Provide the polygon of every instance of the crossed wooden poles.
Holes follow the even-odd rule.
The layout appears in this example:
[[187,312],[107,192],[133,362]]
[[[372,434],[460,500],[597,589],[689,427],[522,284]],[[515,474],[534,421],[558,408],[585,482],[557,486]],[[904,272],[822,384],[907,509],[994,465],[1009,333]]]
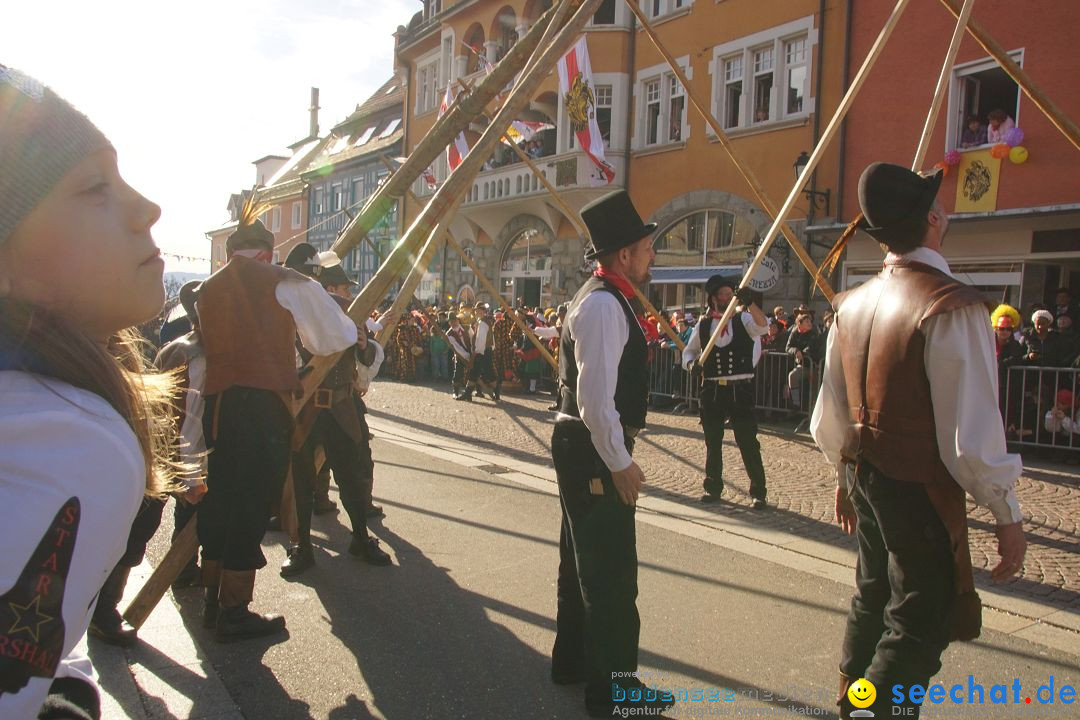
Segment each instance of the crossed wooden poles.
[[[347,311],[360,325],[389,292],[396,279],[418,267],[416,283],[427,264],[422,261],[444,235],[494,297],[506,306],[501,294],[446,231],[451,217],[482,165],[558,59],[569,49],[603,0],[561,0],[546,12],[477,86],[464,93],[436,123],[399,169],[372,195],[339,236],[332,249],[342,256],[360,242],[382,217],[409,191],[409,186],[459,133],[518,75],[516,83],[475,146],[424,207]],[[663,46],[635,0],[625,0],[649,39],[659,50],[764,210],[774,221],[746,272],[742,284],[751,279],[780,232],[829,300],[834,293],[785,221],[865,80],[910,0],[899,0],[783,205],[778,210],[746,162],[740,157],[669,51]],[[952,65],[963,30],[973,36],[1075,147],[1080,150],[1080,129],[1045,94],[970,14],[974,0],[939,0],[958,20],[915,157],[914,167],[920,167],[946,85],[947,69]],[[197,549],[194,520],[177,537],[168,553],[125,611],[124,618],[138,628]],[[315,357],[292,408],[294,416],[299,413],[339,356]],[[523,157],[565,214],[588,237],[577,216],[528,158]],[[727,309],[700,356],[703,363],[736,308],[733,302]],[[510,315],[551,365],[555,363],[549,352],[514,312]],[[642,304],[660,320],[665,332],[682,348],[682,343],[639,291]]]

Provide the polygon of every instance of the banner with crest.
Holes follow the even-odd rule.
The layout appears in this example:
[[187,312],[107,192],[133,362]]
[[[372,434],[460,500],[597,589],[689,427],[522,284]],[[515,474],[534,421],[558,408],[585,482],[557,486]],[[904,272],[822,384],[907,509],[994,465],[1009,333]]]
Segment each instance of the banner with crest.
[[583,35],[562,59],[558,60],[559,91],[564,103],[572,131],[575,135],[578,144],[595,164],[600,172],[596,184],[610,184],[615,176],[613,168],[606,162],[604,143],[596,120],[595,93],[586,39]]

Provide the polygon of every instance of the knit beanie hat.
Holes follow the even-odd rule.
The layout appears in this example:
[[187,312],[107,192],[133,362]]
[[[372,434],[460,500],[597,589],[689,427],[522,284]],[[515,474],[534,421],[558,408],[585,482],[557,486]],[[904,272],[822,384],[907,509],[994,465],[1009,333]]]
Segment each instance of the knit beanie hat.
[[43,84],[20,71],[0,65],[0,246],[4,243],[14,230],[72,168],[93,152],[112,146],[100,131],[81,113]]

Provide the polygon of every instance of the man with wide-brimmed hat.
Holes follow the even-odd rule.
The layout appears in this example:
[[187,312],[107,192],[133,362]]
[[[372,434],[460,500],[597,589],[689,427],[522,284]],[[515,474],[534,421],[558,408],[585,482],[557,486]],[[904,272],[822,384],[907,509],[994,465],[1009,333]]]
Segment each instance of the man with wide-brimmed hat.
[[585,706],[591,717],[610,717],[624,708],[655,712],[672,704],[670,693],[645,701],[636,677],[640,623],[637,607],[637,562],[635,532],[635,504],[646,477],[631,457],[635,436],[645,425],[648,397],[647,344],[636,306],[634,286],[647,284],[655,254],[651,246],[656,225],[643,223],[624,189],[587,204],[580,213],[592,239],[585,258],[597,260],[599,268],[571,301],[560,341],[559,368],[560,406],[552,436],[552,455],[558,482],[562,513],[558,583],[557,635],[552,653],[551,678],[557,684],[585,683]]
[[738,289],[734,277],[718,274],[710,277],[704,287],[709,308],[693,329],[683,353],[683,367],[688,370],[701,360],[702,350],[715,331],[715,325],[732,302],[736,302],[738,309],[720,335],[712,351],[700,367],[702,384],[699,397],[700,416],[705,438],[706,455],[703,503],[719,502],[724,488],[722,451],[726,423],[730,421],[749,481],[749,492],[753,509],[760,510],[766,508],[766,480],[757,434],[758,428],[754,412],[754,389],[755,369],[761,355],[761,338],[769,332],[768,319],[760,308],[753,302],[749,288]]
[[205,588],[204,625],[216,628],[216,639],[225,642],[280,632],[286,624],[280,615],[259,615],[250,611],[256,571],[267,563],[259,545],[267,527],[271,502],[280,496],[288,468],[293,424],[289,394],[301,388],[295,361],[295,338],[298,333],[304,347],[315,355],[331,355],[351,347],[357,340],[356,327],[321,286],[293,270],[272,264],[275,237],[256,219],[258,207],[249,200],[236,231],[226,239],[227,264],[202,283],[196,302],[206,363],[204,431],[208,455],[208,490],[198,510],[198,535],[203,548],[203,571]]
[[[873,163],[861,174],[858,191],[863,217],[846,231],[862,228],[888,250],[883,270],[862,286],[834,297],[835,321],[828,338],[823,382],[810,432],[828,460],[839,468],[835,517],[844,530],[858,535],[857,590],[851,604],[842,651],[840,705],[844,718],[853,711],[845,691],[854,680],[864,677],[879,689],[872,711],[878,716],[918,717],[920,706],[907,691],[915,686],[927,687],[950,640],[977,638],[981,627],[981,604],[974,587],[967,535],[965,490],[994,514],[1000,559],[990,578],[1001,582],[1020,570],[1026,547],[1014,485],[1022,469],[1018,457],[1007,453],[997,397],[993,335],[983,294],[953,277],[941,251],[950,220],[937,197],[941,172],[923,176],[895,164]],[[903,686],[904,701],[893,704],[893,686]]]
[[[321,445],[340,492],[343,507],[350,520],[353,532],[348,552],[373,565],[390,565],[393,561],[368,532],[367,519],[373,470],[369,440],[370,433],[363,415],[363,406],[354,395],[354,384],[357,378],[357,362],[370,367],[376,357],[375,343],[367,338],[366,328],[357,327],[357,343],[330,369],[312,398],[299,414],[297,424],[308,435],[292,457],[293,483],[297,521],[297,538],[280,570],[282,577],[294,577],[315,565],[314,549],[311,543],[311,523],[316,495],[321,492],[316,475],[315,450]],[[347,293],[352,283],[335,257],[323,257],[313,273],[344,313],[350,302],[339,293]],[[301,358],[307,363],[312,354],[300,347]]]

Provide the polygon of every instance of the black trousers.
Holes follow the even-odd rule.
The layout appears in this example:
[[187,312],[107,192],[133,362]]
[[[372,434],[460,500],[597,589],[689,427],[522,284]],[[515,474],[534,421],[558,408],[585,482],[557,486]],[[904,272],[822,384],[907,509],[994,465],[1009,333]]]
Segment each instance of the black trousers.
[[[864,461],[854,473],[854,485],[850,493],[857,517],[858,560],[857,567],[857,588],[849,611],[840,667],[841,672],[853,678],[865,677],[877,687],[877,699],[873,707],[876,717],[892,717],[892,685],[901,684],[907,689],[916,684],[926,687],[930,678],[941,669],[941,656],[950,641],[950,617],[955,596],[953,560],[948,533],[921,484],[891,479]],[[913,712],[902,717],[918,717],[919,705],[900,703]]]
[[232,386],[221,394],[207,396],[204,417],[204,429],[208,451],[208,491],[198,506],[198,533],[204,560],[220,561],[223,569],[237,571],[256,570],[266,565],[260,544],[266,529],[272,501],[279,499],[288,468],[291,452],[292,418],[281,397],[273,391]]
[[[299,451],[293,453],[293,478],[298,524],[298,536],[301,544],[310,544],[310,537],[316,470],[314,463],[315,448],[321,444],[324,448],[327,460],[339,489],[343,506],[350,519],[354,536],[366,537],[366,505],[364,501],[363,480],[364,464],[359,444],[346,433],[328,410],[321,410],[316,417],[312,430]],[[343,402],[353,402],[348,398]],[[370,449],[367,456],[370,462]]]
[[475,385],[478,381],[491,384],[495,382],[496,378],[493,364],[492,353],[489,351],[482,354],[476,355],[473,362],[472,367],[469,372],[468,379],[470,383]]
[[754,384],[752,380],[724,385],[706,380],[700,394],[700,417],[704,433],[706,446],[705,481],[704,486],[707,493],[719,494],[724,488],[722,451],[726,420],[730,419],[736,440],[750,483],[750,494],[754,499],[766,500],[766,481],[757,434],[758,428],[754,412]]
[[[145,555],[147,545],[159,528],[166,500],[146,497],[144,498],[130,529],[125,552],[117,564],[124,567],[133,568],[140,565]],[[174,527],[172,537],[175,538],[195,514],[197,507],[177,499],[174,502]],[[195,557],[190,563],[195,564]]]
[[453,361],[452,384],[455,389],[462,388],[466,385],[468,378],[467,379],[468,360],[463,358],[455,353],[453,357]]
[[[561,508],[560,560],[557,587],[557,634],[552,654],[552,672],[575,674],[583,672],[587,680],[585,692],[586,704],[603,706],[611,703],[613,677],[621,685],[630,681],[630,675],[613,675],[637,671],[640,621],[636,606],[637,588],[637,564],[634,508],[623,504],[616,495],[610,473],[591,443],[589,433],[583,423],[556,423],[552,438],[552,455],[558,480]],[[603,483],[603,496],[590,493],[590,479],[599,477]],[[627,440],[628,449],[632,449],[632,440]]]

